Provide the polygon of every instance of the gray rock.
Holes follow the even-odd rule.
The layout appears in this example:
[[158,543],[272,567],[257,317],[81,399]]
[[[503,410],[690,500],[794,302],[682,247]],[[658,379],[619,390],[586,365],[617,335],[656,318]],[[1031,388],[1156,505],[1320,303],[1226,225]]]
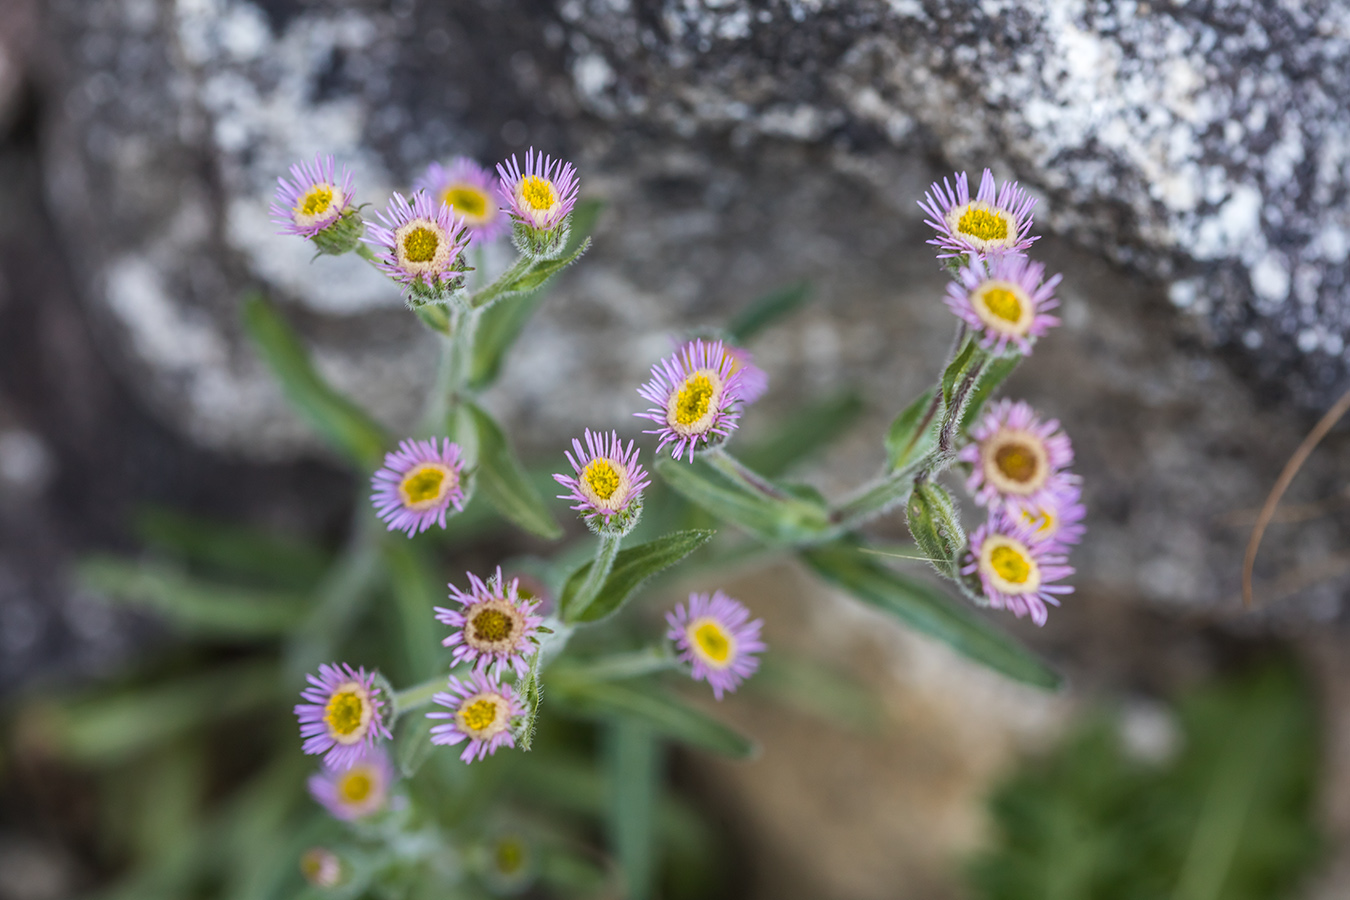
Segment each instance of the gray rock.
[[1234,0],[1197,6],[1052,0],[969,4],[935,0],[842,0],[833,3],[666,0],[657,10],[609,0],[563,0],[560,13],[574,30],[572,73],[587,107],[610,120],[658,121],[684,136],[714,129],[745,141],[754,133],[853,146],[872,138],[903,148],[932,148],[957,165],[1016,177],[1044,198],[1037,221],[1072,240],[1103,248],[1115,259],[1170,283],[1171,302],[1198,318],[1209,341],[1243,347],[1245,363],[1312,405],[1328,404],[1344,374],[1350,321],[1350,100],[1350,7],[1334,2],[1279,4]]

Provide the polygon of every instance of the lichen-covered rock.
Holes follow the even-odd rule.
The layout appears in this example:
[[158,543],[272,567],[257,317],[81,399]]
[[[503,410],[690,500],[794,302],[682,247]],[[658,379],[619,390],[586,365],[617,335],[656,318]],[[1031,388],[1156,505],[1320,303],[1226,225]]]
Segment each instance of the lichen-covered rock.
[[954,164],[1015,176],[1046,198],[1040,221],[1075,240],[1104,247],[1117,259],[1170,282],[1172,302],[1200,318],[1210,339],[1242,346],[1249,363],[1306,402],[1325,405],[1344,373],[1350,320],[1350,95],[1350,6],[1324,0],[1288,5],[1236,0],[1198,6],[1081,0],[963,3],[950,0],[779,0],[775,2],[667,0],[656,10],[602,0],[563,0],[560,13],[574,30],[572,74],[588,107],[607,118],[662,122],[683,136],[710,129],[856,146],[872,137],[902,147],[933,147]]

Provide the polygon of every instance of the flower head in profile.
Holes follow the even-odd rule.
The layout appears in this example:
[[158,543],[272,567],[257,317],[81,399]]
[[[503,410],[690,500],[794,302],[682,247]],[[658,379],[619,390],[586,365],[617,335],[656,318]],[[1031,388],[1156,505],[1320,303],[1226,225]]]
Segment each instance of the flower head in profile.
[[1017,522],[1030,526],[1029,540],[1038,544],[1054,543],[1063,547],[1080,543],[1085,532],[1085,527],[1082,523],[1086,513],[1085,508],[1081,501],[1080,477],[1063,471],[1052,476],[1050,488],[1043,501],[1031,504],[1024,504],[1007,514]]
[[332,156],[317,156],[313,161],[295,164],[290,167],[290,178],[279,177],[274,202],[270,208],[275,224],[281,226],[281,233],[311,238],[336,223],[351,206],[353,194],[353,176],[345,166],[337,170]]
[[527,152],[524,168],[519,165],[515,156],[497,166],[500,194],[508,205],[508,210],[513,219],[537,231],[550,232],[559,227],[575,207],[579,189],[575,168],[569,163],[551,158],[530,148]]
[[625,449],[616,432],[605,435],[586,429],[584,435],[586,446],[584,451],[579,440],[573,439],[573,453],[565,451],[565,455],[574,470],[574,475],[554,474],[553,479],[571,491],[558,498],[577,502],[571,508],[579,511],[586,517],[598,516],[605,520],[613,516],[629,513],[636,506],[640,507],[642,491],[651,484],[647,472],[638,462],[639,451],[631,440]]
[[1043,626],[1048,618],[1047,604],[1059,606],[1056,596],[1073,592],[1072,585],[1053,584],[1073,574],[1058,544],[1037,542],[1034,538],[1035,525],[1019,522],[1001,513],[995,513],[972,534],[962,574],[978,576],[984,596],[994,608],[1011,610],[1018,618],[1030,615],[1037,626]]
[[750,612],[740,603],[719,590],[711,594],[690,593],[688,605],[681,604],[667,614],[668,638],[675,643],[681,660],[691,665],[692,678],[709,682],[719,702],[725,692],[734,692],[739,684],[758,669],[759,661],[755,654],[763,652],[767,648],[760,638],[763,620],[749,620]]
[[[738,394],[744,405],[752,404],[762,397],[768,388],[769,379],[767,373],[755,364],[752,352],[745,348],[723,342],[724,353],[732,360],[731,373],[739,376]],[[693,348],[694,341],[690,340],[682,344],[676,351],[680,353]],[[704,340],[717,340],[714,338],[704,338]]]
[[301,872],[307,882],[316,887],[325,889],[335,887],[343,881],[343,865],[338,855],[325,847],[311,847],[302,854],[300,861]]
[[471,158],[458,156],[446,166],[432,162],[415,186],[425,192],[435,201],[443,203],[462,220],[469,233],[470,245],[493,241],[509,229],[510,219],[499,207],[491,173]]
[[377,746],[366,750],[346,768],[325,767],[308,780],[309,793],[336,818],[347,821],[363,818],[384,810],[388,803],[390,791],[395,779],[394,769],[384,748]]
[[425,440],[403,439],[396,451],[386,454],[383,466],[372,475],[372,502],[380,518],[388,523],[388,530],[404,530],[410,537],[426,530],[434,523],[445,529],[450,507],[461,512],[464,497],[462,457],[460,447],[447,438]]
[[742,372],[733,371],[733,359],[720,341],[706,342],[698,338],[653,366],[650,381],[637,390],[641,396],[653,404],[651,409],[634,415],[654,421],[659,427],[643,433],[660,435],[657,452],[668,443],[674,443],[673,458],[678,459],[687,454],[691,462],[696,450],[721,442],[735,430],[740,412]]
[[956,173],[955,190],[945,177],[941,184],[934,182],[919,205],[931,218],[925,222],[938,231],[938,238],[927,242],[940,248],[939,258],[971,254],[980,256],[1025,252],[1037,238],[1028,234],[1032,221],[1032,210],[1036,201],[1014,182],[1006,181],[998,188],[990,170],[985,168],[976,198],[971,199],[966,172]]
[[448,712],[436,711],[427,714],[428,719],[449,721],[431,727],[431,743],[441,745],[456,745],[467,740],[467,745],[459,757],[467,764],[494,753],[500,746],[515,747],[515,740],[511,728],[513,720],[527,713],[513,687],[493,680],[482,672],[475,672],[462,681],[454,676],[449,677],[448,692],[436,693],[433,703],[448,708]]
[[1004,399],[995,404],[969,432],[974,442],[960,450],[958,458],[973,467],[966,487],[974,494],[977,502],[994,510],[1010,507],[1014,509],[1030,509],[1050,505],[1057,508],[1063,504],[1062,492],[1073,482],[1053,477],[1074,462],[1071,441],[1061,430],[1057,420],[1042,422],[1028,404]]
[[375,674],[343,664],[319,665],[319,674],[306,676],[311,686],[302,691],[301,696],[306,702],[295,706],[294,711],[299,721],[304,753],[323,754],[325,763],[336,770],[349,767],[381,739],[388,739],[391,735],[383,719],[384,700],[380,688],[375,685]]
[[981,335],[981,346],[1001,353],[1012,343],[1024,354],[1031,353],[1033,342],[1061,321],[1047,312],[1059,305],[1053,294],[1062,276],[1056,275],[1042,282],[1044,266],[1023,256],[1002,254],[986,259],[973,258],[948,286],[945,302],[954,313]]
[[468,572],[469,591],[462,591],[450,584],[450,598],[460,604],[460,609],[434,608],[435,619],[458,630],[443,640],[443,646],[453,647],[453,664],[472,663],[479,672],[495,671],[498,675],[503,666],[510,666],[521,678],[528,672],[530,655],[535,651],[537,630],[544,619],[535,613],[540,602],[524,599],[518,593],[518,579],[505,580],[500,568],[485,581]]
[[419,191],[409,200],[395,192],[385,211],[375,213],[379,224],[371,224],[366,242],[375,248],[377,259],[374,265],[388,276],[404,285],[415,295],[438,299],[458,286],[464,269],[461,254],[467,248],[469,236],[462,220],[455,217],[449,206]]

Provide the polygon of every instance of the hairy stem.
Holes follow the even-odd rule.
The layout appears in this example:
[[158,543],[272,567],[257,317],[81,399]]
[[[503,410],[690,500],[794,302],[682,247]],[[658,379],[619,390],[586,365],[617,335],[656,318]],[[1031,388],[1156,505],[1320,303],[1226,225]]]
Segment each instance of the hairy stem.
[[425,706],[431,703],[435,694],[448,688],[448,679],[446,675],[442,674],[410,687],[395,692],[392,698],[394,706],[392,720],[395,721],[406,712]]
[[595,599],[610,572],[623,540],[622,536],[613,535],[601,535],[594,559],[590,569],[567,613],[569,620],[576,621],[581,617]]

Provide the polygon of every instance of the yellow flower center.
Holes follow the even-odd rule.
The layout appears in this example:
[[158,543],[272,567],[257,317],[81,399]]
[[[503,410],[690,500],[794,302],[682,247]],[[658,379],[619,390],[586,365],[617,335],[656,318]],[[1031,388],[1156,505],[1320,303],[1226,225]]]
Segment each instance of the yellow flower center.
[[602,500],[609,500],[620,487],[621,479],[619,474],[609,460],[602,458],[598,458],[591,461],[584,469],[582,475],[591,491]]
[[1011,481],[1022,483],[1030,482],[1038,475],[1040,459],[1033,448],[1022,443],[1010,442],[999,447],[994,454],[995,462],[1002,474]]
[[675,405],[674,415],[675,423],[685,426],[690,426],[704,418],[707,414],[715,391],[714,386],[706,374],[698,373],[687,379],[678,394]]
[[465,706],[460,712],[461,721],[470,730],[480,732],[490,727],[495,721],[497,717],[497,703],[487,698],[481,698]]
[[438,505],[455,486],[457,478],[453,470],[443,464],[427,463],[415,468],[406,475],[400,484],[399,489],[404,505],[412,509],[426,509]]
[[366,708],[365,697],[354,691],[342,691],[332,695],[325,708],[325,721],[333,733],[342,736],[350,736],[361,727]]
[[332,203],[334,191],[330,185],[314,185],[305,195],[294,210],[302,216],[316,216],[321,215],[327,211]]
[[1002,579],[1013,584],[1021,585],[1026,583],[1031,575],[1031,560],[1013,547],[1008,545],[1002,545],[993,549],[990,555],[990,564],[993,569]]
[[552,208],[557,202],[557,196],[551,181],[537,176],[532,175],[524,178],[519,189],[521,199],[536,211],[546,211]]
[[490,608],[482,610],[475,614],[471,620],[471,624],[475,632],[475,636],[479,641],[495,642],[504,640],[514,632],[514,623],[510,616],[500,610]]
[[724,666],[729,660],[733,652],[732,638],[720,624],[714,620],[705,618],[694,622],[689,629],[689,636],[706,661],[718,666]]
[[342,776],[338,785],[338,791],[342,799],[348,803],[355,804],[365,800],[370,794],[374,786],[372,778],[366,772],[353,770]]
[[1053,533],[1057,526],[1057,521],[1053,513],[1049,509],[1042,508],[1034,513],[1023,509],[1020,514],[1021,518],[1025,523],[1034,527],[1037,537],[1045,537]]
[[1002,214],[972,206],[960,218],[956,227],[959,232],[983,241],[1001,241],[1007,239],[1009,231],[1008,221]]
[[477,219],[484,218],[488,210],[488,198],[485,192],[480,189],[466,185],[456,185],[448,188],[444,191],[442,197],[443,201],[461,215]]
[[409,231],[403,238],[403,249],[405,257],[411,262],[422,263],[431,261],[435,257],[440,241],[438,235],[431,229],[423,226],[419,226]]
[[993,315],[1010,323],[1018,323],[1022,317],[1022,303],[1014,292],[1006,288],[994,286],[989,288],[984,292],[982,297],[985,308]]
[[498,842],[494,856],[497,869],[502,875],[513,875],[519,872],[524,866],[526,858],[526,851],[522,842],[513,838],[504,838]]

